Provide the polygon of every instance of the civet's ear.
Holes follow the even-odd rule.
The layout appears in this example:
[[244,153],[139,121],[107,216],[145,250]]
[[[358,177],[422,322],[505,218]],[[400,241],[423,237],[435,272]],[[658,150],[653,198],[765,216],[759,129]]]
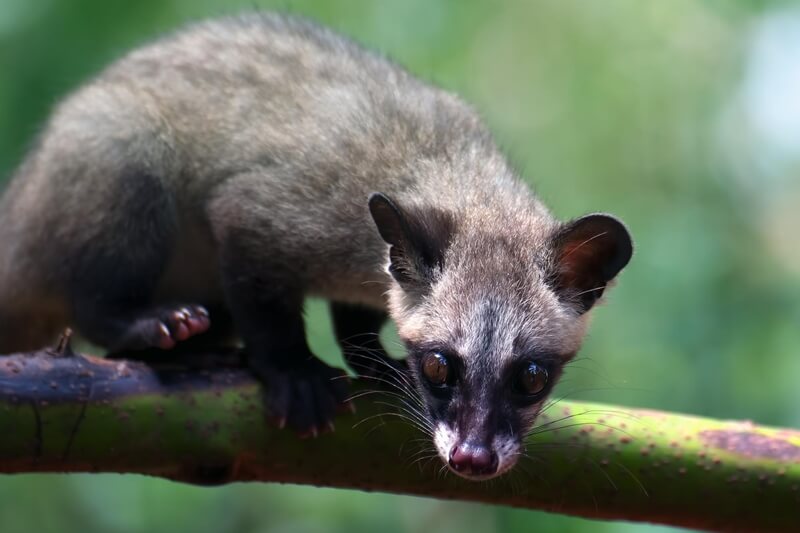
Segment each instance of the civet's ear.
[[565,224],[554,237],[555,261],[554,284],[561,297],[579,306],[580,312],[588,311],[601,296],[609,283],[629,262],[633,250],[631,237],[625,225],[619,219],[607,214],[590,214]]
[[389,246],[389,272],[406,291],[423,291],[430,287],[443,266],[445,252],[452,236],[454,226],[452,216],[435,208],[425,209],[403,209],[382,193],[373,193],[369,198],[369,210],[381,237]]

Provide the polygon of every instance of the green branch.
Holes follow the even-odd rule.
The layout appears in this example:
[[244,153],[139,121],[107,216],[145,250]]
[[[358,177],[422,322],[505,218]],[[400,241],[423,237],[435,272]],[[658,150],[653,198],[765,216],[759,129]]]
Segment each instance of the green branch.
[[385,491],[524,507],[595,518],[636,520],[709,529],[775,531],[800,531],[800,432],[659,412],[576,402],[560,402],[548,409],[528,442],[528,453],[512,473],[490,483],[467,482],[443,471],[426,436],[392,413],[381,394],[366,395],[357,401],[358,413],[339,418],[336,432],[306,441],[266,424],[260,387],[234,356],[194,356],[191,361],[170,368],[123,360],[108,360],[73,354],[67,346],[53,351],[0,357],[0,472],[121,472],[149,474],[191,483],[216,484],[237,481],[272,481]]

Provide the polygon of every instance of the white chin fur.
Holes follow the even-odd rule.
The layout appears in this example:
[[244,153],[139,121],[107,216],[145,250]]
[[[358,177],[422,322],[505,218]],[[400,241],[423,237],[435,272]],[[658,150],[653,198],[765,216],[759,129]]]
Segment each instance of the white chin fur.
[[479,481],[491,479],[499,476],[510,470],[515,465],[520,454],[520,446],[519,442],[512,438],[494,436],[492,447],[498,458],[498,469],[494,474],[483,476],[472,476],[457,472],[449,467],[449,456],[450,452],[456,443],[458,437],[455,431],[443,423],[438,423],[435,429],[433,440],[439,455],[443,462],[447,465],[451,472],[470,480]]

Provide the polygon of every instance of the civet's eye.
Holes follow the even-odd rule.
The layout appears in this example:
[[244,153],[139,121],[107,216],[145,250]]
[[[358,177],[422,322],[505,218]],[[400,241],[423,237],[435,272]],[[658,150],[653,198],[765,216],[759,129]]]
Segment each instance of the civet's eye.
[[426,380],[431,384],[438,387],[444,386],[447,383],[450,376],[450,365],[446,357],[439,353],[434,352],[426,354],[423,358],[421,367],[422,372]]
[[548,374],[545,368],[544,368],[532,362],[524,366],[520,371],[516,378],[514,385],[515,392],[528,396],[536,396],[544,391],[548,382]]

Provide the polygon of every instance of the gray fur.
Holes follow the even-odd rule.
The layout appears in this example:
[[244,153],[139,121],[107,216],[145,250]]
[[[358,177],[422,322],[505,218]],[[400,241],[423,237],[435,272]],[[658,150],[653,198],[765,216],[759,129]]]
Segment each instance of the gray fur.
[[[71,285],[93,288],[84,275],[93,275],[83,257],[124,252],[124,263],[146,270],[156,264],[152,303],[187,302],[227,306],[219,259],[231,242],[238,243],[236,259],[263,273],[270,284],[295,286],[305,295],[388,310],[407,344],[448,341],[470,363],[466,379],[478,390],[495,381],[485,379],[520,354],[540,351],[560,356],[562,365],[579,349],[588,316],[558,294],[551,283],[557,254],[552,241],[562,226],[516,176],[474,110],[455,95],[419,81],[388,60],[308,21],[273,14],[253,14],[195,24],[128,54],[60,103],[0,203],[0,352],[32,348],[49,342],[58,330],[76,319],[67,298]],[[387,248],[370,218],[366,200],[373,191],[382,192],[403,208],[418,213],[442,211],[455,221],[441,267],[422,291],[407,291],[387,273]]]

